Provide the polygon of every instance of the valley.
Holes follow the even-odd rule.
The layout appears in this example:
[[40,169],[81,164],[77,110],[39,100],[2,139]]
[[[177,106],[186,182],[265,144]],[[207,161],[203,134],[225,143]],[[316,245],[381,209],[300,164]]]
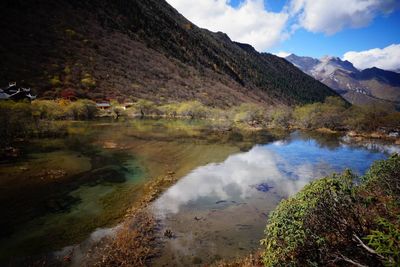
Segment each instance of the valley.
[[400,266],[400,81],[399,6],[396,1],[374,1],[352,0],[330,2],[305,0],[200,0],[3,0],[0,6],[0,266],[122,267],[161,266],[261,267],[284,266],[354,266],[363,267]]

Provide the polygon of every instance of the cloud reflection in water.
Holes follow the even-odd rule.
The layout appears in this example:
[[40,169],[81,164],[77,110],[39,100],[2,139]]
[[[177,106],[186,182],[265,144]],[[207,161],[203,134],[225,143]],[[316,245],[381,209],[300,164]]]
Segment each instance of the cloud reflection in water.
[[292,140],[288,142],[279,141],[268,145],[257,145],[247,152],[233,155],[227,158],[224,162],[217,164],[211,164],[197,168],[164,193],[154,204],[157,215],[164,215],[168,213],[178,213],[181,207],[189,203],[193,203],[205,198],[216,200],[248,199],[258,193],[256,186],[262,183],[273,186],[275,191],[285,197],[297,192],[313,179],[325,176],[335,171],[339,172],[349,167],[358,173],[363,173],[368,166],[375,160],[385,158],[384,153],[372,152],[362,148],[351,148],[347,146],[339,146],[334,149],[323,148],[314,140]]

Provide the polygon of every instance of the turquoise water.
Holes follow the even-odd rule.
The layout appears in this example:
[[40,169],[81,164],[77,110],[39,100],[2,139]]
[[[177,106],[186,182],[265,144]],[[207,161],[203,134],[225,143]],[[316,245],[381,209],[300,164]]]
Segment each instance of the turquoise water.
[[[209,161],[219,161],[239,148],[223,144],[219,145],[212,144],[201,135],[202,126],[195,121],[134,120],[133,121],[67,122],[69,135],[64,138],[30,140],[18,144],[22,156],[12,160],[0,162],[0,237],[0,265],[10,261],[20,262],[21,258],[39,257],[82,242],[98,229],[115,226],[123,220],[127,212],[143,194],[144,185],[147,181],[170,172],[183,175],[192,169]],[[205,157],[198,157],[192,154],[200,153]]]

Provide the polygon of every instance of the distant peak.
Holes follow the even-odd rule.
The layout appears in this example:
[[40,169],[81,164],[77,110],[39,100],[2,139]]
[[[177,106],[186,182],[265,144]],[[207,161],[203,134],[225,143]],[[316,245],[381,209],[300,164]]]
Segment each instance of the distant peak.
[[327,56],[323,56],[321,59],[321,61],[329,61],[342,62],[342,60],[338,57],[326,55]]
[[293,53],[289,54],[291,55],[286,56],[286,58],[299,58],[301,57]]
[[318,60],[312,57],[304,56],[299,56],[293,53],[291,54],[285,58],[288,59],[292,59],[307,60]]

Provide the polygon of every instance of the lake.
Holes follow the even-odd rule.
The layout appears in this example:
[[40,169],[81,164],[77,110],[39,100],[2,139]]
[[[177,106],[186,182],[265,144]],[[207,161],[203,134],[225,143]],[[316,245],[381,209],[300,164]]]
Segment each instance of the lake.
[[[222,133],[212,131],[213,125],[192,121],[136,120],[123,122],[102,121],[68,123],[68,136],[64,138],[25,141],[19,144],[22,155],[13,162],[0,162],[0,209],[1,213],[0,262],[7,262],[14,258],[25,257],[56,251],[81,242],[98,229],[107,229],[120,223],[127,211],[143,193],[143,185],[148,181],[171,172],[180,179],[151,204],[151,210],[160,223],[159,239],[162,245],[161,254],[151,262],[155,266],[182,266],[211,263],[220,259],[245,255],[258,247],[269,214],[282,199],[294,194],[310,181],[348,168],[362,175],[375,160],[384,159],[391,153],[400,151],[400,147],[375,141],[356,142],[348,137],[316,133],[262,131],[256,132],[229,131]],[[173,238],[167,238],[162,235],[166,229],[173,231]]]

